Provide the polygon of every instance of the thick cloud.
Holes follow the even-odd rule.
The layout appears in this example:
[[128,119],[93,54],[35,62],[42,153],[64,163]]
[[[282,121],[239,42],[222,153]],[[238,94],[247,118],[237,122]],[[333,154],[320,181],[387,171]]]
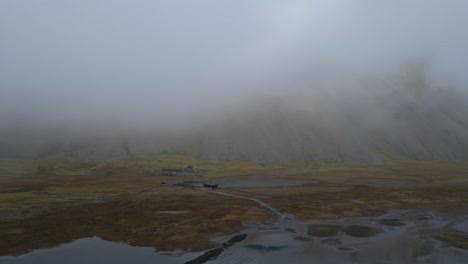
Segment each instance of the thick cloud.
[[[464,155],[466,121],[463,114],[468,78],[465,73],[468,65],[468,2],[461,0],[439,0],[351,1],[347,0],[237,1],[204,0],[198,1],[124,1],[120,0],[76,1],[45,0],[41,1],[8,0],[0,2],[0,119],[2,156],[18,156],[43,153],[47,151],[99,141],[104,145],[118,145],[124,135],[138,149],[149,152],[163,149],[186,150],[186,145],[197,146],[196,154],[208,158],[231,158],[246,153],[257,159],[276,160],[294,158],[349,160],[373,160],[370,149],[385,148],[408,157],[462,159]],[[413,93],[420,80],[403,82],[405,74],[424,79],[424,93]],[[423,138],[427,130],[424,125],[436,130],[453,130],[451,140],[442,132]],[[377,130],[387,131],[375,138],[373,143],[356,144]],[[407,120],[394,121],[395,110],[408,110]],[[310,144],[300,141],[301,136],[331,143]],[[412,73],[408,64],[413,64],[425,74]],[[102,146],[100,156],[113,156]],[[412,143],[415,148],[400,147],[401,142]],[[358,125],[352,135],[342,133]],[[264,132],[268,127],[276,129],[273,134]],[[340,131],[330,137],[329,130]],[[430,121],[424,115],[432,112]]]

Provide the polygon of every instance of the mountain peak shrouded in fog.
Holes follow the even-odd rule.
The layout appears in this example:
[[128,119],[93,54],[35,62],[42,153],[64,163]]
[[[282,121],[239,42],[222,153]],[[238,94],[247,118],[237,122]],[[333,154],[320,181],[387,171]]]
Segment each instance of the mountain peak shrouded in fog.
[[319,160],[365,162],[378,162],[393,158],[464,160],[468,155],[467,85],[468,37],[465,33],[468,22],[468,2],[455,0],[373,1],[316,0],[272,1],[133,1],[12,1],[0,2],[0,157],[33,157],[56,151],[73,150],[80,160],[100,160],[140,153],[181,152],[212,160],[233,159],[245,156],[259,162],[278,162],[290,160]]

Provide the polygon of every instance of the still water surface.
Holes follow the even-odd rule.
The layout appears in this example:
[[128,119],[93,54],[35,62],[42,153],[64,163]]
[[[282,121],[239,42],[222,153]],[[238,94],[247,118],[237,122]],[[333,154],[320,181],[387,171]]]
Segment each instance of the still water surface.
[[[316,220],[305,222],[296,221],[293,216],[283,215],[277,222],[265,223],[251,228],[245,231],[248,235],[247,239],[225,250],[218,258],[207,263],[225,264],[230,263],[252,263],[278,264],[282,263],[334,264],[338,263],[349,264],[357,263],[368,264],[414,264],[468,264],[468,251],[454,247],[444,245],[426,235],[435,230],[461,233],[466,235],[468,231],[468,217],[449,218],[429,212],[395,211],[379,217],[346,218],[331,220]],[[132,263],[150,264],[161,263],[183,263],[196,257],[202,253],[178,254],[174,256],[157,253],[152,248],[134,247],[121,243],[108,242],[95,237],[81,239],[50,249],[41,249],[18,257],[0,256],[0,264],[56,264],[69,263],[73,264],[90,263],[111,263],[115,264]],[[356,237],[343,232],[339,232],[330,237],[307,236],[303,233],[308,231],[303,230],[304,226],[319,224],[337,226],[361,225],[377,227],[382,231],[378,234],[367,237]],[[390,226],[382,219],[395,219],[402,219],[402,226]],[[214,239],[220,244],[227,241],[232,236],[222,236]]]

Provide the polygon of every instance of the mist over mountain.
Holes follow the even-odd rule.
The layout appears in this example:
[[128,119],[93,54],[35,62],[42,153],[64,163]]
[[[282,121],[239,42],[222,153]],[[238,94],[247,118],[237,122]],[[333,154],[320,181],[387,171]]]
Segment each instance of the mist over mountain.
[[468,38],[465,34],[468,14],[468,4],[464,1],[346,1],[342,0],[244,1],[137,1],[133,4],[123,1],[71,1],[48,0],[39,2],[3,1],[0,5],[0,158],[34,158],[61,151],[72,152],[76,160],[99,161],[137,154],[160,153],[184,153],[208,160],[248,158],[257,162],[312,161],[336,161],[373,163],[396,159],[436,159],[462,161],[468,157],[468,99],[466,70],[468,66]]
[[265,101],[234,115],[229,116],[201,132],[195,153],[201,157],[213,159],[217,157],[234,158],[239,155],[243,154],[254,160],[262,162],[296,160],[319,161],[376,162],[394,159],[425,159],[464,160],[467,156],[468,144],[467,130],[468,126],[467,111],[467,99],[465,94],[445,90],[427,83],[422,74],[416,70],[394,79],[378,80],[347,80],[335,81],[328,85],[337,85],[344,89],[337,88],[341,96],[337,97],[325,90],[299,94]]
[[[33,128],[12,127],[9,137],[2,142],[3,157],[14,156],[32,157],[60,151],[71,151],[79,161],[102,161],[134,154],[184,153],[208,160],[224,160],[246,158],[262,163],[292,161],[333,161],[373,163],[396,159],[426,159],[462,161],[468,157],[468,99],[465,93],[452,87],[440,87],[428,78],[423,63],[409,64],[398,74],[377,78],[367,78],[341,73],[339,78],[334,75],[308,76],[309,85],[314,89],[291,87],[288,93],[281,92],[249,100],[240,107],[223,108],[217,113],[197,114],[183,123],[161,123],[155,122],[128,124],[103,122],[76,128],[50,127],[44,128],[39,124]],[[295,81],[288,80],[275,85],[287,85]],[[301,77],[292,75],[292,79]]]

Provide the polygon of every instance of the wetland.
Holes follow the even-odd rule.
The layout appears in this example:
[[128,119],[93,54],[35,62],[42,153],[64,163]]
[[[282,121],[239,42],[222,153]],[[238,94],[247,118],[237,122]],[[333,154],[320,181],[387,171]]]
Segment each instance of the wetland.
[[[465,163],[404,162],[371,166],[344,164],[330,165],[284,164],[265,167],[250,163],[234,164],[197,163],[206,173],[204,181],[219,184],[219,189],[203,188],[201,184],[177,184],[182,182],[197,183],[195,176],[148,176],[138,166],[139,158],[112,164],[115,174],[106,176],[107,165],[81,165],[80,169],[88,171],[86,175],[18,175],[2,178],[0,235],[0,263],[63,263],[65,259],[71,263],[86,263],[98,260],[127,264],[130,258],[142,263],[191,263],[208,252],[217,252],[207,263],[282,263],[289,261],[300,263],[464,263],[468,260],[468,184],[464,172],[467,167]],[[244,233],[245,239],[232,244],[230,239]],[[161,185],[162,177],[167,183]],[[180,156],[181,164],[185,162]]]

